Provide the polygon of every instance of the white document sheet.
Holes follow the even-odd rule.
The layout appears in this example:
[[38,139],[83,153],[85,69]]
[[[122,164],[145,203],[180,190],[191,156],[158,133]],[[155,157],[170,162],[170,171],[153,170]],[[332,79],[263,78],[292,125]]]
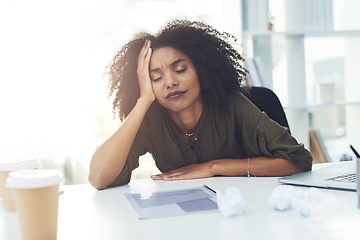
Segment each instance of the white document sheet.
[[211,212],[218,211],[216,200],[216,195],[205,187],[198,187],[200,188],[195,188],[179,190],[159,192],[144,195],[140,193],[130,194],[124,194],[140,219],[154,218],[165,217],[198,213]]

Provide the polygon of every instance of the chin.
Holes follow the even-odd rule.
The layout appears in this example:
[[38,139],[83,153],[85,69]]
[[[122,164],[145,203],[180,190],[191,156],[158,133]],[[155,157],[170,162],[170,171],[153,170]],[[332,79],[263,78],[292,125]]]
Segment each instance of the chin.
[[177,113],[182,111],[187,108],[183,106],[162,106],[165,108],[169,111],[172,112]]

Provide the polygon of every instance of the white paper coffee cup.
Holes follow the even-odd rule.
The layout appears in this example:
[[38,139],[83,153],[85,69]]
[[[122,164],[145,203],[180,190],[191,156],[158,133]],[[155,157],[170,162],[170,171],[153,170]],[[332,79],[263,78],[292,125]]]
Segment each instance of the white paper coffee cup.
[[7,179],[6,183],[6,187],[13,189],[27,189],[42,188],[57,185],[59,185],[62,178],[60,172],[54,169],[24,169],[22,170],[14,171],[10,173]]
[[33,158],[31,159],[12,159],[0,160],[0,172],[13,171],[25,169],[33,169],[38,168],[40,167],[40,163],[37,158]]
[[40,166],[40,162],[35,157],[25,158],[25,156],[19,157],[21,156],[16,156],[12,157],[8,157],[4,158],[4,157],[0,158],[0,195],[2,199],[3,205],[6,211],[10,212],[14,212],[15,210],[10,193],[10,191],[5,187],[5,183],[8,176],[11,171],[14,171],[24,169],[38,169]]
[[6,181],[6,187],[10,189],[15,207],[19,218],[22,234],[24,240],[47,240],[56,239],[57,235],[58,202],[59,192],[59,185],[62,178],[59,170],[38,169],[36,170],[21,170],[10,172],[10,173]]

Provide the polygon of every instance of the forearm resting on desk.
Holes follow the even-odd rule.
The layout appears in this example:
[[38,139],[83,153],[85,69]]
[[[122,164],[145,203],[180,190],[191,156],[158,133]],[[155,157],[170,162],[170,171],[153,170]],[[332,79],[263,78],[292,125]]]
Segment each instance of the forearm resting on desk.
[[102,144],[95,152],[91,160],[89,176],[89,181],[96,189],[105,189],[112,183],[113,183],[122,170],[124,166],[131,147],[138,130],[148,109],[152,102],[140,99],[139,99],[134,108],[117,131]]
[[247,176],[248,172],[252,176],[282,176],[289,175],[301,172],[298,168],[288,161],[280,158],[258,157],[257,158],[245,159],[221,159],[199,164],[193,164],[175,170],[152,176],[153,180],[178,180],[211,177],[220,175],[223,176]]

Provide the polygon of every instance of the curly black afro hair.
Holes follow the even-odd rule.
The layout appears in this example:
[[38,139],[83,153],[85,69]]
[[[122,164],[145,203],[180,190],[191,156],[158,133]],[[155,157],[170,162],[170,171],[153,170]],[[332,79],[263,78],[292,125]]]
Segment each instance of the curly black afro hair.
[[236,38],[227,33],[222,33],[213,28],[213,27],[202,22],[183,20],[173,20],[168,23],[156,34],[142,33],[138,34],[118,51],[108,66],[106,71],[109,83],[109,97],[113,96],[113,108],[114,114],[118,114],[123,121],[133,108],[140,95],[139,86],[137,75],[137,59],[142,47],[147,39],[151,40],[151,48],[154,50],[163,47],[172,47],[186,55],[191,59],[196,69],[199,79],[202,97],[205,104],[217,108],[221,108],[226,102],[229,95],[234,89],[238,89],[244,93],[248,92],[247,76],[248,72],[242,65],[243,59],[240,53],[234,48],[233,44],[236,43]]

